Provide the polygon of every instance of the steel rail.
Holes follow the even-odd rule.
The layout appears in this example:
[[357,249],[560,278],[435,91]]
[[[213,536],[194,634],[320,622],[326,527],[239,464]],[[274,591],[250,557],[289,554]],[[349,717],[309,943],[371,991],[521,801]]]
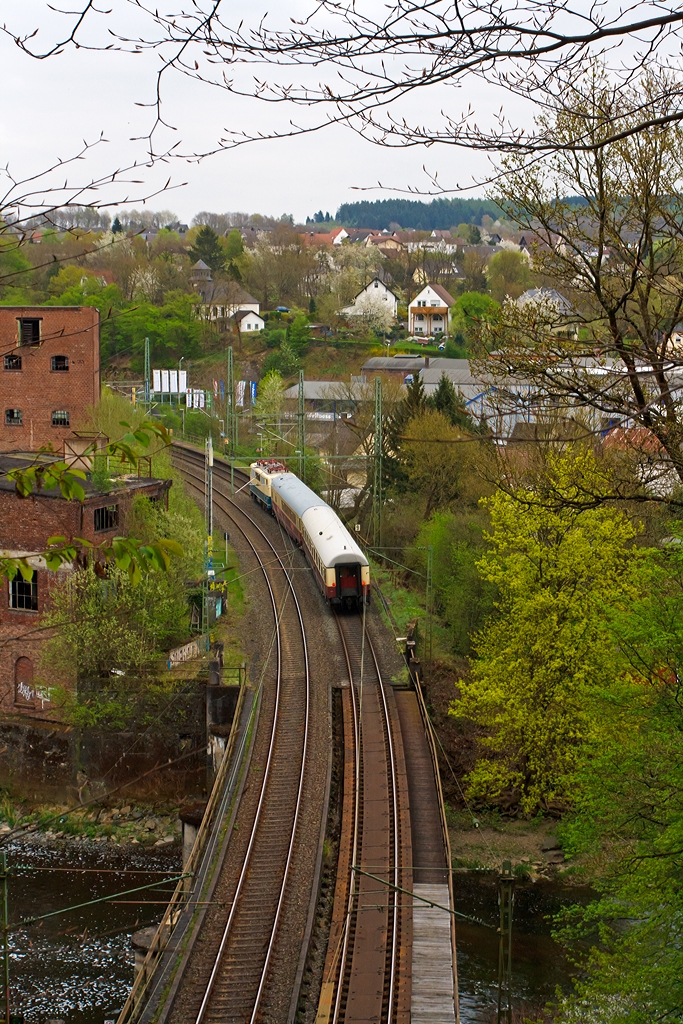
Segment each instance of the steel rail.
[[[347,639],[341,624],[341,616],[335,615],[349,673],[356,742],[355,756],[356,764],[356,789],[354,795],[354,828],[352,850],[351,873],[343,942],[340,960],[334,1010],[332,1020],[334,1024],[340,1024],[341,1005],[345,989],[344,976],[347,971],[348,959],[353,951],[349,951],[349,935],[352,916],[359,911],[352,909],[357,896],[354,867],[357,863],[357,853],[359,845],[359,825],[362,815],[359,796],[359,782],[362,774],[363,740],[362,713],[362,692],[363,680],[359,678],[359,693],[356,690]],[[399,836],[400,814],[397,780],[396,757],[392,731],[392,724],[383,679],[375,650],[361,620],[361,628],[364,632],[361,638],[361,644],[366,642],[371,655],[377,679],[385,738],[387,765],[391,794],[390,823],[393,819],[393,841],[390,859],[393,863],[393,879],[395,887],[399,887],[400,871],[400,843]],[[389,990],[387,1002],[387,1024],[392,1021],[396,991],[399,951],[399,914],[400,894],[398,888],[394,888],[391,893],[392,909],[392,936],[386,959],[389,963]]]
[[355,878],[352,868],[357,861],[359,834],[360,796],[360,776],[362,769],[362,758],[359,703],[356,697],[350,656],[340,621],[339,616],[335,614],[336,621],[348,670],[351,704],[353,715],[353,732],[355,744],[354,757],[355,764],[354,771],[355,780],[354,795],[354,821],[348,898],[344,929],[344,935],[339,963],[338,979],[333,1018],[333,1024],[338,1023],[343,989],[343,982],[347,962],[350,927],[355,897]]
[[[265,986],[284,901],[300,815],[308,749],[310,706],[310,678],[307,639],[300,605],[289,573],[277,550],[260,526],[236,503],[222,494],[223,499],[250,522],[273,552],[284,573],[295,607],[300,628],[304,654],[306,694],[305,703],[305,722],[300,769],[294,815],[280,890],[270,937],[250,1018],[250,1024],[254,1024]],[[275,705],[266,766],[263,775],[257,808],[230,913],[221,940],[209,981],[195,1023],[201,1024],[209,1007],[213,990],[221,969],[221,965],[247,875],[270,779],[280,710],[282,670],[282,639],[280,625],[280,615],[270,578],[256,547],[245,531],[244,536],[260,564],[267,584],[275,617],[277,649],[277,677]],[[187,461],[196,463],[201,457],[197,452],[197,461],[192,458],[193,452],[181,449]],[[234,517],[223,507],[224,512],[235,522]],[[220,506],[219,496],[214,496],[214,502]]]

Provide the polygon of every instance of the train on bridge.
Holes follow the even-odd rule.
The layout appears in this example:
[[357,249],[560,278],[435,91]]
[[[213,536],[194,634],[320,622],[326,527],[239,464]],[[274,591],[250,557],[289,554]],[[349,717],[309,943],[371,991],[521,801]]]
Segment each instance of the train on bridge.
[[325,599],[329,604],[350,608],[359,607],[370,601],[370,572],[368,559],[333,509],[277,459],[264,459],[250,464],[250,490],[252,498],[275,516],[287,532],[303,550]]

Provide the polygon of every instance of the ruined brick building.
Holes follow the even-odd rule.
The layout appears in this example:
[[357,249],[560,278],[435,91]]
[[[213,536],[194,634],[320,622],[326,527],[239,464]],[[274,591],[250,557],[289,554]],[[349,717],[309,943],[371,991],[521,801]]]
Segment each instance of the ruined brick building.
[[[0,713],[21,714],[44,718],[55,718],[55,709],[51,706],[48,684],[37,679],[40,651],[45,635],[40,619],[49,604],[50,585],[56,574],[48,569],[39,553],[45,550],[49,538],[54,536],[79,537],[98,545],[126,532],[126,522],[136,496],[141,495],[167,503],[171,481],[145,478],[123,480],[114,490],[100,492],[87,481],[85,502],[66,501],[58,492],[44,492],[20,499],[7,474],[12,468],[29,466],[31,459],[0,454],[0,557],[26,557],[35,572],[30,582],[18,576],[11,582],[3,578],[0,594]],[[70,566],[63,566],[60,573],[73,571]]]
[[[88,479],[85,502],[67,501],[57,492],[43,492],[21,499],[7,474],[36,460],[55,456],[35,454],[47,449],[61,456],[83,451],[90,440],[73,436],[73,427],[85,421],[87,409],[98,404],[100,395],[99,312],[91,307],[0,307],[0,558],[25,557],[34,569],[32,581],[0,579],[0,712],[46,718],[55,717],[48,690],[37,678],[40,650],[45,634],[40,620],[49,603],[50,582],[55,580],[41,556],[50,537],[83,538],[96,545],[126,533],[126,521],[136,494],[167,502],[170,481],[150,479],[122,479],[112,491],[98,491]],[[73,571],[67,565],[60,572]]]
[[0,451],[28,452],[51,446],[55,451],[62,451],[64,440],[71,435],[74,425],[83,419],[86,409],[99,403],[100,387],[100,365],[99,312],[93,307],[8,307],[0,307]]

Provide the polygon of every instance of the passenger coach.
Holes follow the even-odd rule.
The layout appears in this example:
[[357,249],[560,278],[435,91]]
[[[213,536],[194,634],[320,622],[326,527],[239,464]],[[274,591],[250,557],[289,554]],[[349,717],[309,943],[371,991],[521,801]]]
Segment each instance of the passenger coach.
[[250,466],[250,489],[252,498],[272,512],[294,540],[302,546],[325,598],[334,605],[357,606],[370,600],[370,577],[368,560],[352,536],[331,507],[277,460],[260,460]]

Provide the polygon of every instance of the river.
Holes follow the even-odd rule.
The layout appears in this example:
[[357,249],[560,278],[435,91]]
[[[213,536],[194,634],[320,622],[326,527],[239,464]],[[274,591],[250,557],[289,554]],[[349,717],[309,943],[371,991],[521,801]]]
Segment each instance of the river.
[[[565,990],[570,989],[573,970],[564,950],[551,936],[552,924],[551,917],[567,905],[587,902],[596,895],[589,888],[553,881],[542,880],[534,883],[526,880],[516,882],[513,923],[512,976],[513,1007],[531,1010],[541,1007],[554,996],[558,986]],[[495,926],[490,928],[457,919],[458,973],[462,1024],[489,1024],[497,1002],[498,955],[498,887],[495,875],[483,873],[454,874],[454,896],[456,909]]]
[[[166,884],[159,889],[123,896],[120,902],[96,904],[46,919],[11,933],[11,972],[12,1012],[24,1014],[26,1024],[46,1024],[50,1021],[63,1021],[67,1024],[100,1024],[114,1020],[125,999],[133,974],[132,932],[158,920],[164,907],[152,901],[163,900],[173,886]],[[52,849],[39,844],[7,847],[12,874],[9,885],[10,923],[165,879],[180,871],[179,848],[146,851],[104,843],[64,843]],[[549,916],[568,903],[588,900],[592,893],[587,889],[545,881],[516,884],[513,932],[513,992],[515,1006],[537,1007],[553,996],[557,985],[568,988],[572,971],[563,950],[552,940]],[[454,875],[456,907],[464,913],[491,923],[494,929],[458,920],[457,935],[462,1024],[488,1024],[496,1004],[498,941],[496,930],[498,915],[496,878],[485,873],[468,873]]]
[[[173,885],[165,884],[154,890],[123,896],[117,903],[105,902],[55,916],[11,933],[10,981],[13,1013],[23,1014],[26,1024],[44,1024],[55,1019],[70,1024],[99,1024],[114,1019],[124,1003],[133,975],[133,955],[129,937],[137,929],[160,920],[164,907],[152,901],[164,901]],[[8,846],[8,862],[12,870],[9,885],[9,924],[165,879],[178,873],[180,865],[179,847],[143,852],[109,843],[65,843],[53,850],[43,846]]]

